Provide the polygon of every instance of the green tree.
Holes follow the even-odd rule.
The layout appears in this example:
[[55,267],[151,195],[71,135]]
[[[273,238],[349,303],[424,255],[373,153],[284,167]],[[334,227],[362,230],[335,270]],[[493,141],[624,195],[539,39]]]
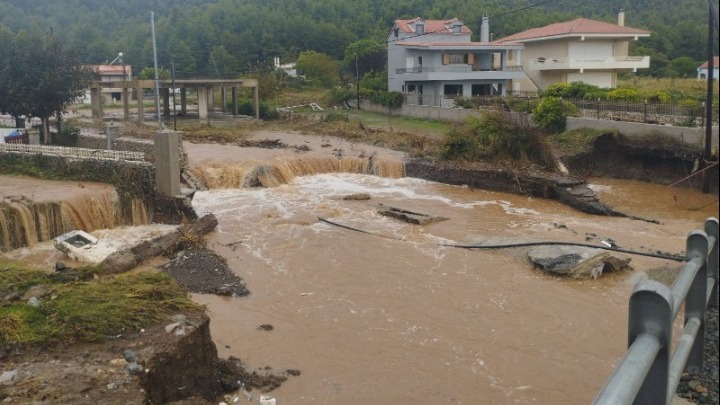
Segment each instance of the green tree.
[[0,29],[0,38],[4,43],[0,49],[0,111],[18,118],[22,116],[41,118],[45,143],[50,143],[48,119],[55,114],[61,115],[65,110],[67,105],[72,103],[83,94],[93,73],[81,65],[77,50],[69,49],[56,37],[33,32],[22,31],[16,35],[8,35],[7,30]]
[[297,60],[297,69],[303,72],[307,79],[327,87],[333,86],[338,84],[340,80],[340,70],[339,62],[324,54],[313,51],[301,52]]
[[686,78],[689,77],[695,77],[697,73],[697,68],[700,64],[692,58],[687,56],[684,56],[671,60],[668,66],[667,71],[668,75],[672,77]]
[[210,53],[212,65],[217,77],[227,79],[237,77],[239,69],[238,62],[227,50],[224,46],[220,45],[212,48]]
[[346,71],[354,75],[357,73],[361,78],[367,73],[373,71],[380,71],[385,70],[387,58],[387,49],[386,45],[375,40],[367,39],[362,39],[349,44],[345,50],[343,64]]

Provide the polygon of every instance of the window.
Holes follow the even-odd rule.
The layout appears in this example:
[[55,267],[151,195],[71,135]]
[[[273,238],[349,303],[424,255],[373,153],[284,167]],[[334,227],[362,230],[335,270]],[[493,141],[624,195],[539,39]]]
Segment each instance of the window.
[[451,53],[443,54],[443,64],[473,64],[474,60],[474,54]]
[[444,95],[447,96],[462,96],[463,92],[463,86],[460,84],[448,84],[444,85]]
[[424,33],[424,24],[420,23],[417,23],[416,26],[415,32],[419,34]]
[[398,38],[399,34],[399,28],[394,28],[393,33],[394,31],[394,37],[397,38]]

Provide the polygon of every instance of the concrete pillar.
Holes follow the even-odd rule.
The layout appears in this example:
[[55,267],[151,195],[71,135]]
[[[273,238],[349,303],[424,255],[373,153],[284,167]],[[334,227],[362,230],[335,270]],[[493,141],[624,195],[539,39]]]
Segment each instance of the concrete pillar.
[[160,90],[162,95],[163,101],[163,116],[167,119],[170,115],[170,93],[168,88],[164,88]]
[[159,132],[154,135],[155,157],[156,179],[156,189],[159,194],[171,197],[181,195],[180,180],[180,169],[179,156],[180,134],[175,132]]
[[185,87],[181,88],[180,100],[181,106],[181,115],[186,117],[187,113],[187,91]]
[[126,84],[123,84],[122,94],[123,110],[123,119],[128,121],[129,117],[129,94],[128,89]]
[[226,103],[226,91],[225,86],[221,86],[220,91],[221,89],[221,110],[223,113],[227,112]]
[[91,115],[92,118],[96,118],[99,117],[97,106],[98,101],[97,88],[91,86],[90,93]]
[[208,90],[208,108],[209,112],[210,112],[214,111],[215,107],[215,95],[214,97],[215,92],[215,88],[213,87],[209,87]]
[[238,89],[237,87],[233,87],[231,88],[232,108],[232,114],[234,115],[238,115],[238,99],[237,97]]
[[96,90],[97,95],[96,100],[97,98],[97,108],[98,116],[99,118],[103,118],[104,114],[103,107],[103,101],[102,88],[99,86]]
[[253,88],[253,104],[254,108],[255,116],[256,119],[260,119],[259,106],[259,89],[257,85]]
[[198,111],[199,119],[202,120],[208,119],[209,115],[208,114],[208,87],[199,86],[197,92],[198,90]]
[[136,88],[137,96],[137,107],[138,119],[138,123],[142,124],[144,121],[144,94],[143,89],[140,85]]

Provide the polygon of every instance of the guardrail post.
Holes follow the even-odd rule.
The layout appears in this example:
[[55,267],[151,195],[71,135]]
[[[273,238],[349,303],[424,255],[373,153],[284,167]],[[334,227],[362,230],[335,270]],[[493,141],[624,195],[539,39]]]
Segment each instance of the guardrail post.
[[686,325],[691,317],[697,317],[700,321],[700,326],[696,337],[694,341],[684,369],[687,371],[696,371],[702,368],[704,352],[705,321],[704,319],[707,302],[707,279],[708,269],[707,265],[708,251],[708,238],[705,232],[699,231],[692,231],[687,239],[686,260],[689,261],[696,256],[702,258],[703,265],[698,270],[691,284],[685,299],[685,317],[684,322]]
[[708,218],[705,223],[705,231],[709,237],[714,239],[713,245],[709,247],[709,254],[707,258],[707,271],[708,277],[714,280],[714,284],[712,287],[708,308],[717,307],[718,305],[718,289],[719,267],[719,244],[718,237],[720,232],[719,229],[719,223],[717,218]]
[[632,346],[633,342],[641,335],[649,334],[658,339],[661,346],[639,391],[633,403],[635,405],[654,405],[667,403],[667,394],[674,300],[668,287],[661,283],[651,280],[641,280],[635,287],[630,299],[629,312],[628,347]]

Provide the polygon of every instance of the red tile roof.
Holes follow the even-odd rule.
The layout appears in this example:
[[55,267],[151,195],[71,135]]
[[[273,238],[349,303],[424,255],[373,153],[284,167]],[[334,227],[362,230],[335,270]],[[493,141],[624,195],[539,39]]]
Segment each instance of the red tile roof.
[[519,41],[559,36],[595,34],[626,35],[632,36],[639,35],[646,36],[650,34],[650,31],[644,30],[583,18],[580,18],[570,21],[552,24],[542,27],[531,29],[503,38],[502,41]]
[[[720,68],[720,58],[716,56],[716,57],[713,58],[713,65],[716,70],[719,66]],[[707,69],[709,64],[709,61],[705,61],[699,68],[703,68]]]
[[[416,21],[421,20],[424,22],[424,30],[426,34],[432,33],[435,34],[453,34],[451,27],[454,22],[463,23],[456,18],[445,20],[423,20],[419,17],[408,20],[395,20],[395,27],[399,28],[403,33],[414,34],[415,32],[412,26]],[[473,33],[467,26],[463,25],[462,24],[461,33],[466,34]]]
[[467,48],[471,47],[486,48],[490,47],[495,48],[522,47],[523,44],[515,42],[440,42],[396,42],[395,45],[405,46],[426,47],[430,48],[435,47],[447,48],[448,47],[458,47]]

